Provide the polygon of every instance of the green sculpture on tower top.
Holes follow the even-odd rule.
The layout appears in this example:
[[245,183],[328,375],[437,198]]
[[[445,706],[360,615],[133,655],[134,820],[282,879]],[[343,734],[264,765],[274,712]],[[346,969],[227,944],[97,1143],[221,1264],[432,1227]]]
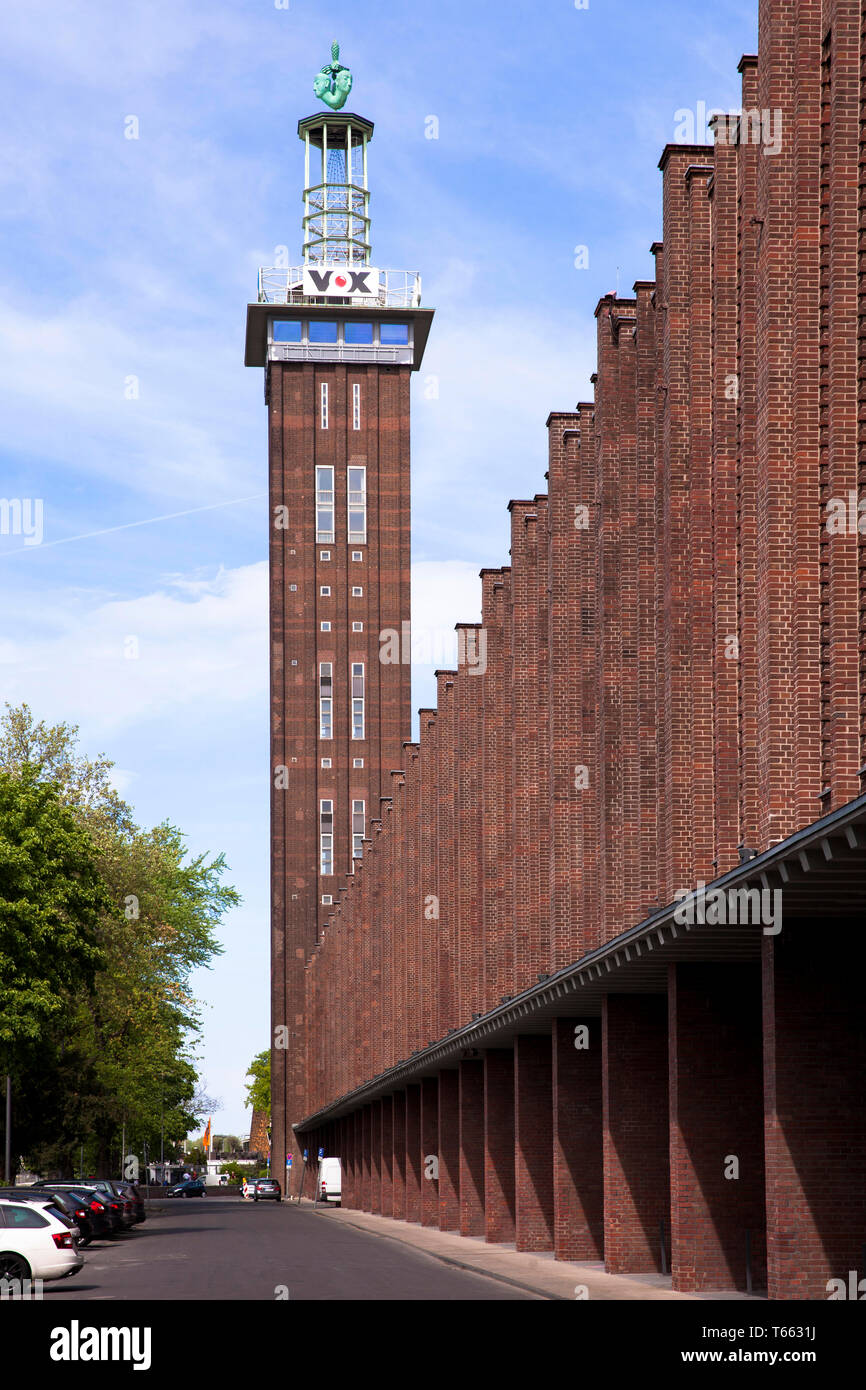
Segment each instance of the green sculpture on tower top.
[[353,79],[350,70],[339,62],[340,44],[335,40],[331,46],[332,61],[324,66],[314,79],[314,91],[316,96],[334,110],[338,110],[344,106],[352,87]]

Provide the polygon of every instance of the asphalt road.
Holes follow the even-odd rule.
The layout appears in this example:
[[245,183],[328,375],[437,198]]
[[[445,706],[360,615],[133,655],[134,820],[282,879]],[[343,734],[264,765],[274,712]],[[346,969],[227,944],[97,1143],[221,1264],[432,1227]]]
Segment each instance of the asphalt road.
[[85,1264],[78,1276],[44,1284],[45,1305],[100,1300],[276,1300],[278,1287],[287,1288],[289,1301],[356,1300],[538,1301],[537,1296],[498,1281],[464,1271],[393,1241],[358,1231],[307,1208],[268,1202],[253,1203],[234,1198],[204,1198],[151,1203],[146,1222],[110,1241],[97,1241],[84,1249]]

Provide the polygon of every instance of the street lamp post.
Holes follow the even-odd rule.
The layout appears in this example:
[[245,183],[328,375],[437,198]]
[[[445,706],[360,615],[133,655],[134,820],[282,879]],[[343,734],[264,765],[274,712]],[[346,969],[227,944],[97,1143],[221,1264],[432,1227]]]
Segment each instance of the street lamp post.
[[5,1181],[8,1186],[11,1182],[11,1075],[7,1073],[6,1078],[5,1136]]

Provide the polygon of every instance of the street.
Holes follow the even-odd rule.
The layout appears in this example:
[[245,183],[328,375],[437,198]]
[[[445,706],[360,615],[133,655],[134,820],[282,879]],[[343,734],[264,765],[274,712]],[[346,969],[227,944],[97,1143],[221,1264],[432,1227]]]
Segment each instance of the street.
[[311,1208],[271,1202],[254,1204],[230,1197],[151,1202],[146,1222],[112,1241],[100,1240],[85,1248],[85,1266],[75,1278],[44,1284],[45,1303],[99,1300],[274,1300],[287,1294],[290,1301],[363,1300],[540,1301],[529,1292],[455,1268],[392,1241],[375,1237],[332,1221]]

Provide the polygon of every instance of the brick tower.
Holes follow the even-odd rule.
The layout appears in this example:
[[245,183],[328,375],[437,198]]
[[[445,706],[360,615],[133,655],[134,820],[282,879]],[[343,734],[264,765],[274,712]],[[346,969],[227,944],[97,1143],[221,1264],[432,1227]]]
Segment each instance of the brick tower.
[[270,507],[272,1170],[277,1178],[290,1152],[295,1160],[285,1183],[297,1190],[300,1154],[291,1126],[306,1114],[308,1037],[304,1007],[305,966],[388,789],[389,771],[400,767],[401,743],[410,732],[410,666],[406,660],[380,662],[382,633],[407,633],[410,616],[410,375],[420,364],[434,311],[420,307],[420,277],[412,273],[380,270],[370,265],[367,154],[373,123],[341,109],[352,83],[335,43],[332,62],[317,77],[313,88],[329,109],[298,122],[305,153],[303,265],[260,270],[257,302],[248,305],[245,365],[263,367],[268,414]]

